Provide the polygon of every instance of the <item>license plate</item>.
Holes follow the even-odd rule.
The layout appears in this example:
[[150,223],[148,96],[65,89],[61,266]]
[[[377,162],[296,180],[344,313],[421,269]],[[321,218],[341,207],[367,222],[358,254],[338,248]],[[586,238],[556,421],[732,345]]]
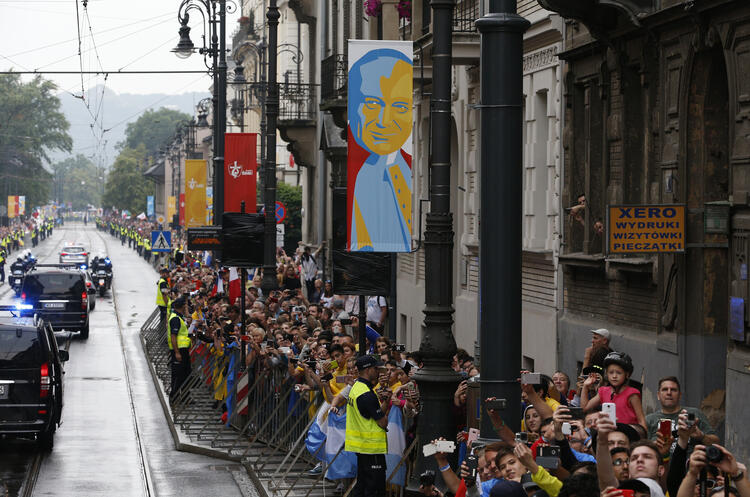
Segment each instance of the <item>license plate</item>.
[[65,307],[65,303],[44,303],[44,308],[47,309],[61,309]]
[[9,385],[7,384],[0,384],[0,400],[3,400],[8,398]]

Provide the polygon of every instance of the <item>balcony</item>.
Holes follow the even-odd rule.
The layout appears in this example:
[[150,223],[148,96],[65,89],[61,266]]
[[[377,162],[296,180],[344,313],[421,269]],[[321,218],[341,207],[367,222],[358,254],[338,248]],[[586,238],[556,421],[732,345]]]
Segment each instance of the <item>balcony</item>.
[[[452,57],[454,65],[479,65],[480,37],[474,23],[480,16],[480,0],[457,0],[453,10],[452,29]],[[415,57],[422,57],[425,71],[432,66],[431,56],[432,46],[432,34],[430,0],[421,0],[421,30],[422,36],[415,42]],[[419,50],[422,54],[416,54]],[[415,66],[415,78],[417,69]]]
[[288,149],[293,155],[296,163],[303,167],[309,167],[316,163],[315,156],[317,151],[316,134],[317,115],[319,111],[317,104],[317,85],[306,83],[286,83],[279,83],[279,111],[277,125],[280,134],[283,140],[289,143]]
[[346,105],[347,86],[348,78],[348,64],[346,56],[342,54],[332,54],[321,61],[321,107],[328,106],[330,101],[333,101],[334,106],[336,102],[343,100],[344,106]]
[[629,27],[640,27],[640,19],[655,11],[653,0],[539,0],[540,5],[546,9],[558,13],[564,17],[581,21],[595,37],[600,37],[605,34],[611,39],[611,31]]

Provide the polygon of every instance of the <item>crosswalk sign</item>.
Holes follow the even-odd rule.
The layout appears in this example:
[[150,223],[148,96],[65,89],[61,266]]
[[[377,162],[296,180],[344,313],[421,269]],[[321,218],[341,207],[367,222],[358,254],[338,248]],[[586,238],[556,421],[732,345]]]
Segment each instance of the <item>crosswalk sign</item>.
[[167,252],[167,253],[171,251],[171,231],[162,231],[156,230],[151,232],[151,252]]

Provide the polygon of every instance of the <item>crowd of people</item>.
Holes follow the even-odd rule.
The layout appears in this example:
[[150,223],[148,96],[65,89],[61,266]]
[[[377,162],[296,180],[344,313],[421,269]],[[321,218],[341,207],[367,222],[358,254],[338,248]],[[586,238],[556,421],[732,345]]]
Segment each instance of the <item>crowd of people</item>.
[[[592,344],[584,352],[583,368],[572,377],[562,370],[539,375],[536,382],[519,382],[523,403],[521,432],[514,432],[490,398],[484,411],[494,425],[499,441],[480,445],[470,437],[467,422],[467,383],[481,372],[472,356],[459,348],[451,366],[465,378],[454,391],[452,408],[457,433],[445,435],[458,441],[460,457],[438,451],[435,455],[438,486],[426,475],[420,488],[425,495],[500,497],[689,497],[733,494],[740,497],[750,497],[746,468],[723,445],[708,417],[700,409],[681,404],[681,384],[676,376],[658,380],[658,411],[645,413],[639,384],[631,379],[633,364],[628,354],[612,349],[608,329],[591,330]],[[359,354],[358,297],[337,295],[330,281],[321,280],[316,260],[318,248],[301,247],[292,257],[279,250],[277,261],[278,289],[263,295],[261,269],[251,271],[244,291],[246,304],[245,336],[241,334],[240,286],[236,270],[208,263],[206,254],[182,253],[161,270],[156,299],[166,323],[168,342],[173,354],[172,395],[176,394],[190,371],[190,348],[200,341],[216,351],[244,350],[244,366],[252,380],[270,370],[280,371],[297,394],[319,399],[308,415],[316,418],[315,429],[326,423],[346,424],[345,452],[357,453],[353,469],[334,468],[312,430],[308,437],[308,450],[322,462],[310,473],[326,472],[327,479],[358,478],[353,495],[384,495],[386,477],[395,466],[379,455],[391,456],[394,414],[402,451],[415,437],[417,422],[429,422],[429,415],[421,412],[419,390],[412,376],[421,366],[420,356],[382,335],[388,308],[382,296],[367,296],[366,356]],[[358,438],[349,431],[367,435]]]
[[31,217],[23,219],[18,217],[11,219],[9,226],[4,226],[0,227],[0,284],[5,283],[5,264],[10,260],[10,256],[14,253],[23,251],[26,244],[25,238],[28,233],[31,237],[32,247],[36,247],[40,241],[45,239],[52,234],[54,223],[52,219],[43,219],[37,220]]

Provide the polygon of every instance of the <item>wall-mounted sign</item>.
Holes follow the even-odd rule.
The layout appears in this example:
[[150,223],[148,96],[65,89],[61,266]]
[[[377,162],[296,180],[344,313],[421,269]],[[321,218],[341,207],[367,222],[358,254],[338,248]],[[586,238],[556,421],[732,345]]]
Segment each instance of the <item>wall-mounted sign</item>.
[[608,235],[608,254],[681,252],[685,252],[685,205],[670,204],[668,205],[617,205],[608,207],[607,231]]

